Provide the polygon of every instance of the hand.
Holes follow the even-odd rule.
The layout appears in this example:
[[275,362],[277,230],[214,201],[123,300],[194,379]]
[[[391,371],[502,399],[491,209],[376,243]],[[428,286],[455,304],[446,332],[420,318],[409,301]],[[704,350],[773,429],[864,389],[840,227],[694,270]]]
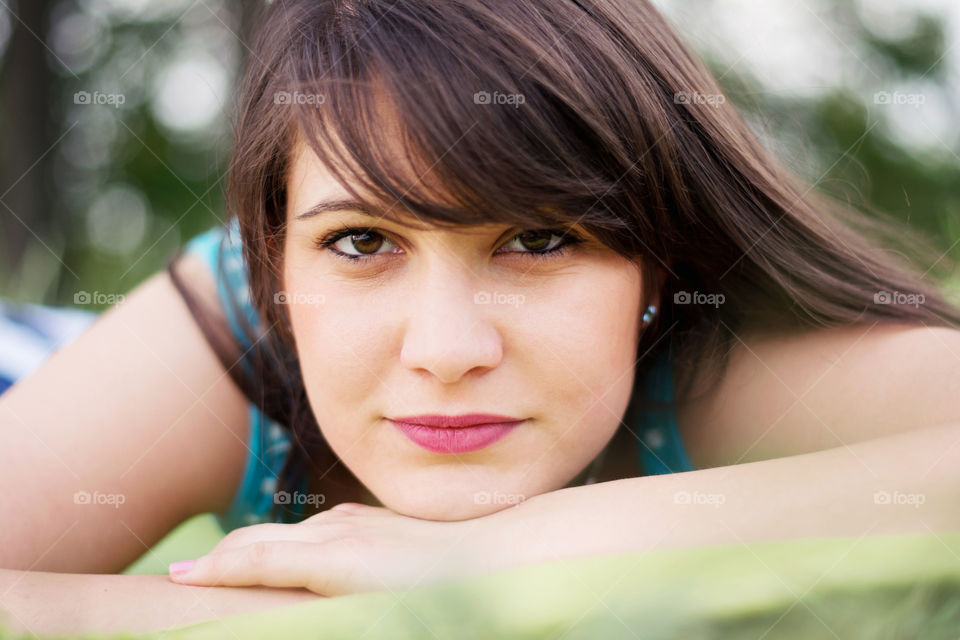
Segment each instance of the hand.
[[482,518],[452,522],[423,520],[400,515],[388,509],[353,503],[342,503],[296,524],[267,523],[236,529],[223,538],[211,552],[195,560],[187,572],[177,573],[180,563],[171,564],[170,579],[180,584],[203,586],[240,586],[303,587],[320,595],[333,596],[366,591],[405,589],[478,574],[485,565],[483,554],[494,552],[489,543],[498,537],[487,535]]

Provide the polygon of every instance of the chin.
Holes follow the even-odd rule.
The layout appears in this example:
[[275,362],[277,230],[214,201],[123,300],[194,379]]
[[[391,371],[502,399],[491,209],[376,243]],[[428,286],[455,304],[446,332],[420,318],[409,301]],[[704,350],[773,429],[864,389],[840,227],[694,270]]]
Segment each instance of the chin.
[[494,503],[485,499],[484,495],[491,492],[476,492],[476,500],[474,491],[466,494],[445,498],[438,496],[428,496],[424,498],[393,496],[380,499],[383,506],[399,514],[420,519],[439,521],[455,521],[472,519],[492,514],[515,505],[501,502]]

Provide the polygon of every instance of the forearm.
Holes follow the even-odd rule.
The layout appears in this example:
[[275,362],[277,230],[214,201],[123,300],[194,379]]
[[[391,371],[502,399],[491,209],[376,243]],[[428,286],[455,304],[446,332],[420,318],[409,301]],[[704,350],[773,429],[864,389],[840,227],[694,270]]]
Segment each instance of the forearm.
[[804,455],[674,474],[639,477],[558,490],[529,499],[516,507],[489,517],[499,517],[515,543],[496,562],[501,566],[513,566],[567,557],[719,543],[734,543],[773,539],[909,532],[960,530],[960,424],[922,429]]
[[319,596],[304,589],[284,589],[265,587],[195,587],[175,584],[164,575],[71,574],[0,569],[0,623],[19,632],[46,634],[93,632],[105,633],[125,631],[138,632],[168,628],[245,612],[261,610],[315,599]]

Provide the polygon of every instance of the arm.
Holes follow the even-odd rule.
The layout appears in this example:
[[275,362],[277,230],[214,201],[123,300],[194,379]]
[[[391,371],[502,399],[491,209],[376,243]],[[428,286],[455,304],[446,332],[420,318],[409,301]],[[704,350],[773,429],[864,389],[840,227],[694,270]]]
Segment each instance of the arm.
[[180,584],[201,585],[305,587],[318,594],[333,596],[381,589],[405,589],[558,559],[722,543],[745,544],[761,540],[954,530],[960,527],[960,423],[949,423],[808,454],[683,473],[632,478],[555,490],[483,517],[458,521],[423,520],[356,503],[343,503],[294,525],[254,525],[232,532],[210,553],[194,561],[191,571],[171,577]]
[[[0,468],[0,568],[87,573],[121,571],[178,524],[194,514],[225,509],[239,484],[247,451],[247,402],[207,343],[165,271],[140,284],[120,304],[104,312],[84,334],[52,355],[39,369],[0,396],[0,451],[9,452]],[[196,285],[209,304],[217,308],[214,279],[200,257],[189,255],[180,264],[185,278]],[[95,491],[108,499],[94,501]]]
[[266,587],[235,588],[231,587],[202,588],[176,585],[163,575],[95,575],[34,572],[0,569],[0,622],[6,629],[24,633],[40,634],[142,632],[174,627],[239,613],[257,611],[317,599],[317,595],[303,589],[278,589]]
[[496,532],[497,553],[487,553],[485,571],[568,557],[720,543],[743,543],[771,539],[934,531],[960,530],[960,423],[949,423],[798,456],[668,475],[641,477],[563,489],[534,497],[512,508],[487,516]]
[[[728,367],[715,387],[703,394],[709,375],[696,386],[701,388],[677,409],[677,419],[682,438],[695,467],[699,469],[779,458],[818,451],[903,432],[922,426],[960,422],[960,406],[956,392],[960,384],[960,329],[875,322],[812,330],[772,337],[747,333],[736,337]],[[697,368],[698,375],[711,373],[706,368]]]

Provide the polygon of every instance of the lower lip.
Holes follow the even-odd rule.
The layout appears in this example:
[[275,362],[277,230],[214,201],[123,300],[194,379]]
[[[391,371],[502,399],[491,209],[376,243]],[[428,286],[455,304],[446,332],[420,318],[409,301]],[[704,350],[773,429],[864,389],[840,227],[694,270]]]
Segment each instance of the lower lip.
[[423,448],[438,453],[463,453],[483,449],[502,439],[523,422],[493,423],[467,427],[436,428],[390,420],[400,430],[412,441]]

